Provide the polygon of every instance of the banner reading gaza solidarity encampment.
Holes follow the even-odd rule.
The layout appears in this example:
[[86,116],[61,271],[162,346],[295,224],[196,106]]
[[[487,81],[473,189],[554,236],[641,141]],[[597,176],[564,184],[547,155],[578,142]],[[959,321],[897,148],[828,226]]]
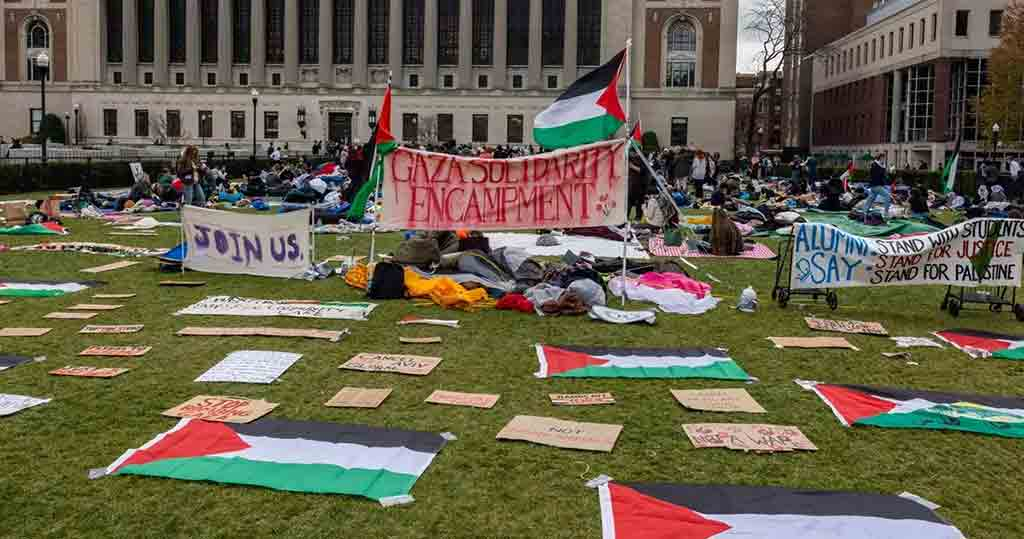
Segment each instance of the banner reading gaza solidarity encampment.
[[401,228],[427,230],[448,230],[462,228],[489,230],[584,227],[623,224],[626,219],[625,207],[628,170],[624,162],[625,142],[610,141],[525,158],[502,160],[468,158],[401,148],[387,154],[385,164],[383,225]]
[[187,269],[211,273],[238,274],[287,278],[300,277],[310,266],[311,209],[270,216],[232,213],[189,206],[184,206],[182,217],[187,249],[184,265]]
[[982,286],[1020,286],[1022,255],[1024,251],[1024,220],[975,219],[931,234],[890,240],[870,239],[849,234],[831,225],[808,223],[794,225],[791,289],[867,287],[872,286],[948,285],[971,287]]

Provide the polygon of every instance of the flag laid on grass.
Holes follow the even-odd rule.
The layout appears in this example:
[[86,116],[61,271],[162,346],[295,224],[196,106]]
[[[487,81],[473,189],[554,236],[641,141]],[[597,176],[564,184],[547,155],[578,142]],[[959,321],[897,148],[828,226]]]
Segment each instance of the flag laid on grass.
[[844,426],[858,425],[894,428],[943,430],[955,430],[1013,438],[1024,438],[1024,399],[1015,397],[985,396],[905,389],[893,389],[851,385],[835,385],[812,382],[798,382],[802,387],[815,393],[828,405]]
[[625,123],[626,117],[619,100],[617,87],[626,52],[625,48],[604,65],[594,70],[575,82],[551,105],[536,116],[534,123],[534,140],[546,149],[569,148],[607,140]]
[[68,282],[32,281],[0,280],[0,297],[56,297],[85,290],[96,284],[87,282]]
[[364,147],[364,155],[369,156],[372,162],[372,168],[368,177],[353,199],[350,209],[346,216],[349,221],[358,222],[364,217],[367,203],[376,188],[381,184],[383,172],[383,161],[380,157],[386,155],[397,147],[397,142],[390,129],[391,124],[392,94],[391,82],[390,77],[380,110],[380,114],[370,141]]
[[954,188],[958,172],[961,148],[961,139],[958,137],[955,149],[952,156],[948,162],[947,162],[942,175],[943,194],[952,192]]
[[1024,337],[972,330],[955,329],[936,332],[935,335],[942,340],[950,344],[974,358],[994,357],[1003,359],[1024,360]]
[[733,380],[749,380],[750,376],[723,351],[716,349],[654,349],[563,346],[559,347],[537,344],[536,348],[540,370],[534,375],[539,378],[557,377],[578,378],[695,378]]
[[354,425],[269,419],[265,418],[248,424],[230,424],[183,419],[172,429],[159,435],[141,448],[128,451],[106,469],[108,474],[135,475],[258,486],[284,491],[357,495],[376,500],[389,497],[406,495],[446,442],[440,434]]
[[851,492],[795,490],[775,487],[699,486],[659,483],[611,483],[598,487],[603,539],[710,539],[714,538],[811,539],[963,539],[963,534],[920,503],[898,496]]

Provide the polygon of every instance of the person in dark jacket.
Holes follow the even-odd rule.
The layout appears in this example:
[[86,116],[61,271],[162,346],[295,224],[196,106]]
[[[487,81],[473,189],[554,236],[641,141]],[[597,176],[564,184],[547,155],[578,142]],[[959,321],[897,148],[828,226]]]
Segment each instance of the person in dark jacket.
[[643,206],[647,193],[650,181],[649,174],[646,166],[642,161],[643,157],[639,156],[635,154],[631,154],[629,162],[629,172],[628,195],[627,220],[636,208],[636,219],[640,221],[643,217]]
[[892,204],[892,197],[887,187],[887,183],[888,175],[885,167],[882,163],[883,155],[878,155],[871,165],[870,174],[870,185],[868,197],[864,207],[865,215],[869,215],[875,202],[881,197],[885,202],[882,217],[883,221],[887,219],[889,214],[889,210]]

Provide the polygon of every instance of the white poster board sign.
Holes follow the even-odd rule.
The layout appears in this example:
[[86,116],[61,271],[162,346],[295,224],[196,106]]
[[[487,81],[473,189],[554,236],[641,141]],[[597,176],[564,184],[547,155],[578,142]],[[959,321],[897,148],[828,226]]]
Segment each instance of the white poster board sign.
[[141,162],[130,162],[129,166],[135,181],[139,181],[144,175],[144,171]]
[[284,278],[299,278],[311,265],[311,209],[270,216],[234,213],[185,205],[182,212],[183,228],[187,249],[184,265],[188,269],[211,273],[238,274]]
[[302,354],[270,351],[237,351],[230,354],[223,360],[197,378],[194,382],[230,382],[264,384],[270,384],[276,380],[297,361],[301,358]]

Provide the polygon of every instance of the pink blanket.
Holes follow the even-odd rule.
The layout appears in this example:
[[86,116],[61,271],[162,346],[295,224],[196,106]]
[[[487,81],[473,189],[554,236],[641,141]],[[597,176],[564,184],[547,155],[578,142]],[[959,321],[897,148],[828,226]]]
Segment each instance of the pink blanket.
[[640,284],[655,289],[678,289],[693,294],[699,299],[703,299],[711,290],[711,285],[691,279],[685,275],[677,273],[645,273],[639,280]]

